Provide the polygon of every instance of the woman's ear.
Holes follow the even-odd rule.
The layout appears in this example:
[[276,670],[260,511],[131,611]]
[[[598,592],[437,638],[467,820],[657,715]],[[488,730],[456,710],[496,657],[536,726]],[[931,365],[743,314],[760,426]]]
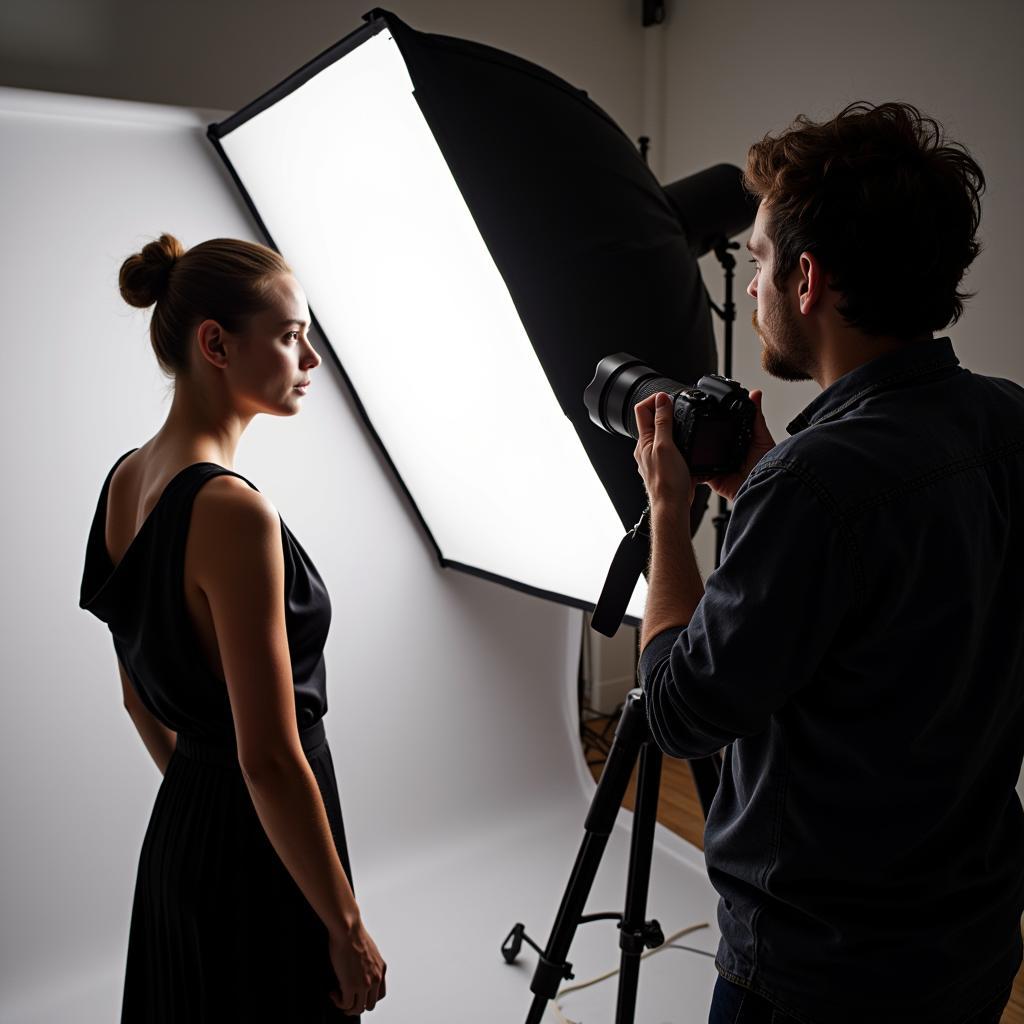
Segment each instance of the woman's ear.
[[222,367],[227,364],[227,355],[224,344],[223,331],[219,323],[211,318],[201,322],[196,329],[196,336],[202,356],[215,366]]

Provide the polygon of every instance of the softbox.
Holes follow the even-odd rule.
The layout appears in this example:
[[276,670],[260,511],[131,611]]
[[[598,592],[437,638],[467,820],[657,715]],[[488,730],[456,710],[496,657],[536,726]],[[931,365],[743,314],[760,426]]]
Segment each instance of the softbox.
[[[305,287],[320,335],[436,548],[441,563],[582,608],[593,607],[624,528],[635,522],[646,500],[628,439],[605,434],[590,421],[581,398],[600,358],[623,349],[681,382],[692,382],[717,366],[707,295],[680,215],[627,136],[585,93],[534,64],[481,44],[415,31],[389,12],[374,10],[359,29],[209,133],[270,242],[284,255]],[[640,618],[645,588],[641,579],[628,607],[628,621]]]

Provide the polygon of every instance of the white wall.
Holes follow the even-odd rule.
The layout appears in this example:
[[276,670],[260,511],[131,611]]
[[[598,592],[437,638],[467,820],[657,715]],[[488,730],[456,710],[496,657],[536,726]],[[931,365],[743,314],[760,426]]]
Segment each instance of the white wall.
[[[689,0],[674,4],[666,26],[666,180],[674,180],[722,160],[743,167],[749,146],[767,133],[785,128],[799,112],[818,118],[831,116],[852,99],[909,101],[939,120],[953,139],[963,142],[980,162],[989,184],[983,203],[981,234],[985,248],[967,276],[966,287],[977,292],[960,323],[949,331],[962,362],[972,370],[1024,380],[1024,347],[1020,346],[1017,286],[1020,239],[1024,225],[1024,192],[1019,185],[1024,156],[1024,63],[1020,58],[1024,41],[1024,5],[1014,0],[861,0],[856,4],[810,0],[783,0],[768,9],[752,0]],[[734,371],[745,384],[765,388],[765,412],[775,435],[784,435],[785,424],[818,392],[814,383],[786,384],[767,377],[760,368],[760,349],[749,323],[755,303],[743,292],[751,275],[740,250]],[[703,259],[702,270],[713,295],[720,294],[721,273],[713,256]]]
[[[664,38],[666,86],[664,180],[674,180],[722,160],[744,167],[747,148],[766,134],[785,128],[799,112],[818,119],[831,116],[853,99],[909,101],[942,123],[952,138],[968,146],[988,179],[980,228],[984,249],[966,278],[966,288],[976,292],[960,322],[949,331],[961,362],[973,371],[1024,381],[1024,347],[1020,340],[1019,287],[1020,242],[1024,231],[1024,190],[1020,187],[1024,160],[1024,5],[1017,0],[860,0],[857,4],[808,0],[782,0],[770,6],[748,0],[691,0],[672,4]],[[749,325],[754,303],[743,291],[750,278],[741,249],[733,372],[744,384],[765,389],[764,410],[774,437],[785,436],[785,424],[819,392],[814,383],[788,384],[768,378],[760,368],[760,347]],[[720,296],[720,272],[713,256],[700,261],[712,295]],[[1024,774],[1017,788],[1024,798]]]
[[[362,24],[362,15],[376,5],[370,0],[220,0],[181,0],[168,4],[122,0],[6,0],[0,7],[0,85],[235,111],[284,78],[302,64]],[[391,0],[380,5],[398,15],[414,29],[452,35],[491,45],[534,61],[588,92],[633,138],[642,131],[644,33],[640,0],[484,0]]]

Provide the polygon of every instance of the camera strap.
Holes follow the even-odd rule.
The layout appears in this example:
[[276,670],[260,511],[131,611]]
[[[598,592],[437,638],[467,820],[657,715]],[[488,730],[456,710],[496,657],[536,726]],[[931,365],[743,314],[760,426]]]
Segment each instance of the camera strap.
[[647,567],[650,550],[650,534],[648,526],[650,508],[649,504],[643,511],[639,520],[624,536],[611,563],[602,591],[591,618],[591,627],[606,636],[613,637],[621,623],[638,579]]

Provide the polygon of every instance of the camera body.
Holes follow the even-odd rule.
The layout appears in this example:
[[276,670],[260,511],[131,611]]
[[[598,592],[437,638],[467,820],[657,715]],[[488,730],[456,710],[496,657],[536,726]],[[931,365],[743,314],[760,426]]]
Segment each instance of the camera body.
[[731,473],[740,467],[751,442],[756,408],[747,390],[735,381],[717,374],[703,375],[695,386],[687,386],[663,376],[627,353],[617,353],[599,361],[593,379],[584,391],[584,403],[593,422],[608,432],[638,439],[634,407],[652,395],[664,390],[673,398],[673,438],[694,477],[712,477]]
[[751,442],[756,408],[747,391],[738,382],[717,374],[709,374],[700,378],[696,387],[683,389],[673,394],[673,438],[694,476],[712,477],[729,473],[739,468]]

